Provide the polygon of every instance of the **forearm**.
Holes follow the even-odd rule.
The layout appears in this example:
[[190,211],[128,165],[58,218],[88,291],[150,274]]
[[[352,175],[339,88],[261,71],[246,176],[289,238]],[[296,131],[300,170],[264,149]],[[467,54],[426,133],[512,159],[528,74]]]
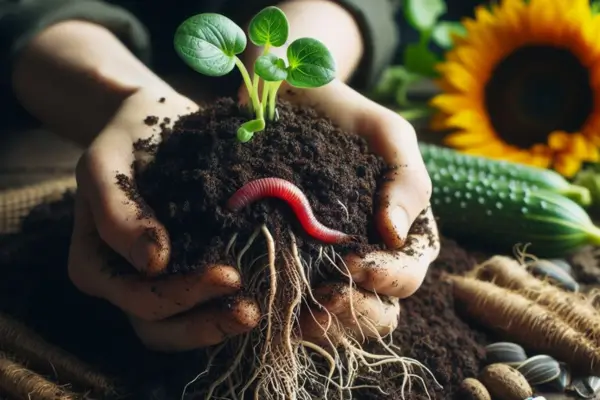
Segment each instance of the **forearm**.
[[13,64],[12,82],[15,93],[22,105],[34,116],[50,129],[83,145],[87,145],[108,121],[124,99],[142,88],[148,88],[157,92],[169,90],[168,86],[154,74],[140,61],[108,30],[92,23],[80,21],[66,21],[51,26],[32,39]]
[[[325,44],[332,54],[336,62],[337,70],[337,79],[345,82],[349,79],[359,63],[362,56],[364,46],[359,27],[350,13],[341,6],[330,0],[288,0],[278,5],[287,16],[290,27],[289,38],[285,45],[279,48],[273,48],[269,51],[284,59],[288,45],[296,39],[304,37],[311,37],[319,40]],[[263,51],[250,43],[244,57],[250,70],[254,61]]]

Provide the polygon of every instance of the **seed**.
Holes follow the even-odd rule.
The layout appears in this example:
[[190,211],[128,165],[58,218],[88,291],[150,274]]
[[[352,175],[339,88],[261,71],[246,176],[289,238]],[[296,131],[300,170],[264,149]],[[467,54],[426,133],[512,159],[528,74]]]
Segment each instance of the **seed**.
[[571,275],[567,271],[556,264],[547,260],[539,259],[531,265],[532,271],[535,275],[541,276],[548,279],[557,286],[569,291],[575,292],[579,292],[579,285]]
[[549,259],[548,261],[552,263],[562,269],[570,275],[574,274],[573,273],[573,269],[571,265],[566,261],[562,259]]
[[544,385],[544,388],[548,388],[549,391],[558,392],[564,392],[571,384],[571,379],[572,379],[570,371],[566,363],[560,362],[560,369],[561,371],[558,377]]
[[486,358],[487,364],[500,363],[516,366],[528,359],[524,349],[520,345],[509,342],[498,342],[486,346]]
[[552,381],[559,377],[561,373],[561,368],[559,363],[553,358],[547,355],[537,355],[528,359],[518,366],[517,370],[526,378],[530,385],[535,386],[541,385]]
[[572,384],[570,390],[574,391],[578,395],[583,398],[588,399],[595,398],[598,393],[600,389],[600,377],[588,376],[590,377],[586,377],[575,379]]

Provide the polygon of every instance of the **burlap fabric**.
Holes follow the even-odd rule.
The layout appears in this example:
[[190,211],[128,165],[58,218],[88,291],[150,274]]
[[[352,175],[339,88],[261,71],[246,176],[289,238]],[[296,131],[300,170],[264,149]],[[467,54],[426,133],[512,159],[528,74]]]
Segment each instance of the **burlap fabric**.
[[50,201],[57,200],[68,190],[73,190],[77,187],[74,175],[65,175],[54,179],[31,185],[15,189],[0,191],[0,235],[4,234],[17,233],[20,229],[21,220],[35,207],[39,205]]

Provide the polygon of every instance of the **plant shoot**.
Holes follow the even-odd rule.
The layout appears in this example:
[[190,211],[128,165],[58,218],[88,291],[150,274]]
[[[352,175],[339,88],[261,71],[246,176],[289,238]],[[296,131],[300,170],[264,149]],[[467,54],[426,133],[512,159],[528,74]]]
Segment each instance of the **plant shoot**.
[[[198,14],[187,19],[177,29],[174,38],[174,46],[177,53],[189,67],[202,74],[213,77],[224,76],[237,67],[246,86],[255,118],[242,124],[237,130],[237,138],[242,142],[248,142],[254,134],[265,129],[266,120],[272,121],[277,118],[276,105],[277,93],[283,82],[298,88],[314,88],[326,85],[334,79],[336,71],[335,60],[324,44],[313,38],[299,38],[290,43],[287,49],[286,60],[269,52],[274,47],[282,47],[288,41],[289,29],[288,21],[282,10],[270,5],[254,16],[249,25],[248,37],[253,44],[263,48],[262,55],[255,60],[252,78],[239,56],[246,48],[248,40],[243,30],[232,20],[220,14],[210,13]],[[262,82],[262,96],[259,96],[259,88]]]

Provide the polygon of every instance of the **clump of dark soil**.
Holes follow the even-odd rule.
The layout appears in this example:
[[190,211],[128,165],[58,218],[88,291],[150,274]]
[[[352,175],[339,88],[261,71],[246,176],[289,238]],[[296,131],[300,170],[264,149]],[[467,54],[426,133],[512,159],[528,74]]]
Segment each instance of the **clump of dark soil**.
[[[380,241],[372,225],[374,209],[377,205],[377,188],[388,167],[382,159],[370,153],[365,140],[340,130],[327,119],[319,117],[312,109],[295,107],[283,101],[278,105],[280,120],[268,123],[265,131],[257,133],[249,143],[239,143],[236,138],[237,128],[249,118],[246,111],[230,98],[222,99],[195,114],[187,116],[177,121],[172,129],[158,128],[163,139],[159,145],[149,139],[136,144],[136,150],[154,155],[154,161],[136,173],[134,183],[121,174],[117,178],[122,188],[140,208],[140,218],[144,218],[150,208],[166,227],[170,235],[172,250],[168,273],[188,272],[212,262],[223,262],[225,246],[234,234],[238,234],[238,241],[243,242],[260,224],[265,223],[284,249],[290,246],[282,240],[290,224],[294,229],[294,234],[302,238],[301,247],[304,252],[316,256],[321,243],[306,236],[288,207],[279,200],[269,199],[255,203],[241,212],[233,213],[225,208],[225,203],[239,188],[256,179],[272,177],[282,178],[293,183],[301,189],[307,197],[317,219],[326,226],[358,237],[354,243],[336,247],[342,254],[348,251],[362,252],[379,246]],[[156,117],[148,116],[147,122],[157,123]]]
[[[179,400],[182,386],[204,368],[204,351],[173,355],[160,354],[146,350],[131,331],[127,321],[118,310],[103,301],[82,295],[69,282],[66,269],[72,221],[73,196],[68,195],[62,201],[37,207],[26,219],[21,234],[3,238],[0,242],[0,309],[18,317],[49,340],[97,366],[107,374],[119,377],[123,382],[130,399]],[[452,241],[443,240],[441,253],[437,260],[429,269],[428,275],[419,291],[401,303],[402,308],[399,326],[394,335],[395,342],[403,351],[403,355],[419,360],[430,369],[444,389],[436,391],[431,379],[427,379],[428,389],[433,399],[453,399],[463,377],[476,375],[483,358],[483,346],[487,343],[485,335],[474,330],[471,325],[460,319],[455,309],[450,287],[439,279],[444,271],[458,273],[468,270],[473,266],[473,258]],[[356,399],[375,400],[399,400],[402,377],[394,377],[401,371],[384,368],[383,372],[365,383],[378,382],[389,395],[385,395],[374,390],[362,390],[356,393]],[[417,381],[412,380],[412,393],[405,397],[409,400],[421,400],[426,398]],[[377,345],[373,343],[371,350],[377,350]]]

